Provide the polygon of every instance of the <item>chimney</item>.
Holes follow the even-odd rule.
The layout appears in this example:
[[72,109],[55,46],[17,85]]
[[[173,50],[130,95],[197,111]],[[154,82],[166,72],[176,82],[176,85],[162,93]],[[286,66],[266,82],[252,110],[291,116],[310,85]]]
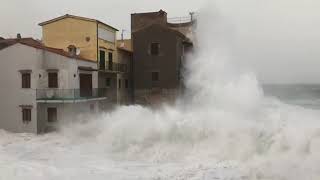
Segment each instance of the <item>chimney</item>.
[[17,39],[21,39],[21,34],[19,32],[17,35]]

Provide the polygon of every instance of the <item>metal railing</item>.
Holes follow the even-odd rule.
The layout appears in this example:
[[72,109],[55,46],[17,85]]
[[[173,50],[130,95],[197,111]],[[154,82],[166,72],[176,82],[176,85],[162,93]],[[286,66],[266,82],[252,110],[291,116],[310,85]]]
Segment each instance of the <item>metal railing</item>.
[[191,16],[188,16],[184,17],[175,17],[169,18],[167,19],[168,23],[178,24],[181,23],[187,23],[192,21]]
[[117,72],[125,73],[129,72],[128,66],[127,64],[115,63],[110,63],[110,65],[107,61],[105,67],[101,67],[100,65],[100,70],[106,71]]
[[36,96],[37,100],[81,100],[98,98],[107,97],[107,89],[103,88],[97,88],[93,89],[37,89],[36,92]]

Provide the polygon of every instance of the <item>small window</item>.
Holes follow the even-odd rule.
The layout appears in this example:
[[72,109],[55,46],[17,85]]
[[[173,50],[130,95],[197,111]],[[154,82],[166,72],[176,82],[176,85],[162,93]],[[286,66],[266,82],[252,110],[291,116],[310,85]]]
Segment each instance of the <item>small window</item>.
[[152,81],[159,81],[159,72],[152,72]]
[[110,78],[106,78],[106,87],[111,87],[111,79]]
[[29,108],[23,108],[22,111],[22,117],[23,123],[27,124],[31,122],[31,109]]
[[125,79],[125,88],[128,89],[129,88],[129,84],[128,79]]
[[118,88],[121,89],[121,79],[119,79],[118,82]]
[[101,70],[105,70],[105,51],[104,50],[100,50],[99,53],[99,65]]
[[48,117],[48,122],[50,123],[57,122],[57,108],[49,108],[47,109]]
[[113,66],[113,54],[114,53],[110,52],[108,54],[108,70],[113,71],[115,70]]
[[51,88],[58,88],[58,73],[56,72],[49,72],[48,75],[48,87]]
[[22,88],[31,88],[31,74],[29,73],[22,73]]
[[158,43],[151,43],[150,52],[151,50],[151,55],[152,55],[156,56],[159,55],[160,48],[160,44]]

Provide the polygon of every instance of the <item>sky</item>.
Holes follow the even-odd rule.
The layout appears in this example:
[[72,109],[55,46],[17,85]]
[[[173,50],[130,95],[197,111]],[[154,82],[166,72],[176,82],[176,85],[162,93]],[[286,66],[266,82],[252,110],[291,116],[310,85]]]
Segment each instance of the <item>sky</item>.
[[[204,7],[211,8],[225,25],[221,38],[228,47],[230,54],[234,57],[236,65],[245,67],[246,70],[254,72],[263,83],[320,83],[320,53],[319,49],[320,45],[320,1],[316,0],[197,0],[92,0],[88,1],[72,0],[1,0],[0,23],[0,36],[7,37],[15,37],[17,33],[21,33],[24,38],[30,36],[41,39],[41,29],[38,25],[38,23],[66,14],[71,14],[98,19],[119,29],[124,29],[126,38],[130,36],[130,14],[137,12],[159,11],[161,9],[167,11],[169,17],[187,16],[190,11],[200,11]],[[215,26],[213,21],[207,25]],[[217,40],[212,39],[213,43]],[[211,2],[209,6],[207,1]]]
[[180,0],[102,0],[27,0],[1,0],[0,23],[0,36],[9,37],[15,37],[17,33],[21,33],[24,37],[29,36],[41,38],[41,29],[38,25],[38,23],[66,14],[70,14],[97,19],[121,30],[126,30],[126,37],[130,32],[130,14],[133,13],[164,10],[167,11],[169,17],[173,17],[188,16],[189,12],[198,10],[202,5],[205,0],[192,0],[190,1]]

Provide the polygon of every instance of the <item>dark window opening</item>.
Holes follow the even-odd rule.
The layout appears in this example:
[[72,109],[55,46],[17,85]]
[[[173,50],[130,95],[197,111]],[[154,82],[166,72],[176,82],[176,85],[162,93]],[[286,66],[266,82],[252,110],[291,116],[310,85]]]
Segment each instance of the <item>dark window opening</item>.
[[113,54],[114,53],[110,52],[108,54],[108,60],[109,58],[108,64],[109,70],[113,70]]
[[151,50],[151,55],[159,55],[160,49],[160,44],[158,43],[151,43],[150,52]]
[[53,122],[57,122],[57,108],[49,108],[47,109],[48,117],[48,122],[53,123]]
[[111,78],[106,78],[106,87],[111,87]]
[[29,73],[23,73],[22,76],[22,88],[31,88],[31,74]]
[[27,123],[31,122],[31,109],[29,108],[23,108],[22,111],[22,117],[23,123]]
[[125,79],[125,88],[128,89],[129,88],[129,84],[128,79]]
[[92,81],[92,74],[82,74],[82,73],[79,75],[80,79],[80,97],[91,97],[93,96]]
[[121,79],[119,79],[118,82],[118,88],[121,89]]
[[152,81],[159,81],[159,72],[152,72]]
[[56,72],[49,72],[48,75],[48,87],[51,88],[58,88],[58,73]]
[[101,50],[99,51],[100,53],[99,59],[100,57],[99,62],[100,68],[101,70],[105,70],[105,51]]

